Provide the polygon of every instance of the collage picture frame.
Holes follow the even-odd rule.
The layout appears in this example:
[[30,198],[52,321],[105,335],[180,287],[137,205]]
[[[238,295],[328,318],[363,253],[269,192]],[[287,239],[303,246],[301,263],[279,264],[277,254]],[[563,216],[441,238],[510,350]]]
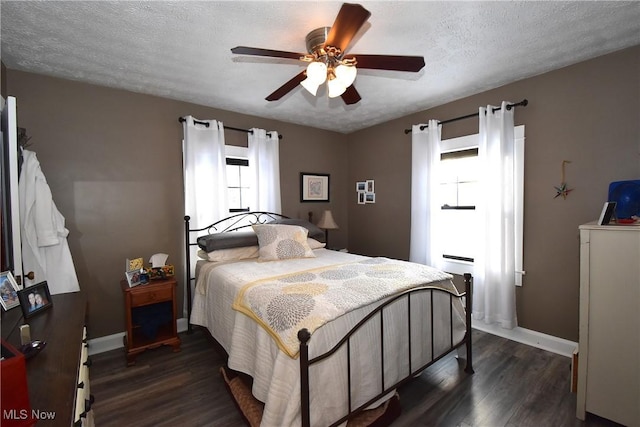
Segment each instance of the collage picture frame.
[[368,179],[368,180],[356,182],[357,204],[371,204],[375,203],[375,181],[372,179]]

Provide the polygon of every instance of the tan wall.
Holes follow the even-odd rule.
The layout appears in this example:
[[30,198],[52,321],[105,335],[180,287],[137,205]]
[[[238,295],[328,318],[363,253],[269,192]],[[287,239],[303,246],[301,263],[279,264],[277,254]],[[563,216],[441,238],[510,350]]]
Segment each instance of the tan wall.
[[[349,194],[349,243],[353,251],[374,255],[381,254],[405,259],[409,257],[411,137],[403,132],[413,124],[423,123],[432,118],[444,120],[475,112],[482,105],[498,105],[503,100],[518,102],[527,97],[530,105],[515,111],[516,124],[526,125],[524,252],[524,266],[527,273],[522,287],[517,289],[517,312],[520,326],[574,341],[578,339],[579,256],[578,225],[597,219],[611,181],[640,178],[640,47],[635,47],[502,87],[380,125],[349,135],[349,188],[354,187],[357,180],[375,178],[376,205],[357,205],[354,190]],[[443,125],[443,139],[478,132],[477,118]],[[572,162],[566,166],[566,181],[573,190],[566,199],[554,197],[561,180],[561,164],[564,159]]]
[[[68,239],[82,289],[88,293],[90,306],[89,328],[93,338],[124,331],[124,312],[119,282],[123,277],[124,259],[143,255],[147,260],[152,253],[163,252],[169,254],[168,262],[176,265],[180,288],[180,304],[182,304],[183,268],[183,210],[181,156],[182,127],[177,117],[192,114],[195,118],[221,120],[227,125],[244,129],[256,127],[279,131],[283,136],[280,144],[283,214],[306,219],[308,211],[314,211],[316,222],[322,210],[331,208],[338,224],[347,224],[347,190],[340,183],[346,181],[347,148],[345,135],[170,100],[16,71],[8,70],[8,95],[17,97],[18,123],[32,137],[30,149],[36,153],[51,188],[55,203],[65,218],[70,234]],[[319,172],[331,174],[331,203],[299,203],[299,172]],[[347,246],[347,229],[343,228],[331,232],[332,244]],[[246,134],[227,130],[228,139],[236,145],[246,140]]]
[[[304,218],[311,209],[317,217],[324,208],[331,208],[341,229],[331,232],[331,246],[347,246],[353,252],[407,259],[409,250],[411,137],[403,132],[413,124],[435,118],[443,120],[474,112],[481,105],[529,99],[530,106],[516,109],[516,123],[526,125],[525,208],[525,281],[517,293],[519,323],[523,327],[577,341],[579,262],[577,225],[597,218],[610,181],[640,177],[639,84],[640,46],[528,79],[348,135],[340,134],[159,98],[16,71],[6,70],[8,94],[17,97],[19,125],[27,129],[59,209],[66,218],[71,233],[69,241],[83,289],[88,292],[91,306],[89,324],[94,338],[125,330],[119,283],[125,258],[165,251],[176,266],[182,286],[182,190],[179,116],[191,114],[200,119],[215,118],[233,127],[274,129],[284,135],[281,144],[281,173],[284,215]],[[299,203],[299,175],[300,171],[331,173],[331,204]],[[356,204],[355,181],[375,179],[377,204],[361,205]],[[443,138],[477,132],[477,120],[467,120],[444,126]],[[555,198],[554,186],[559,185],[561,161],[570,160],[565,178],[574,190],[566,200]],[[242,143],[242,136],[228,131],[228,139],[235,144]]]

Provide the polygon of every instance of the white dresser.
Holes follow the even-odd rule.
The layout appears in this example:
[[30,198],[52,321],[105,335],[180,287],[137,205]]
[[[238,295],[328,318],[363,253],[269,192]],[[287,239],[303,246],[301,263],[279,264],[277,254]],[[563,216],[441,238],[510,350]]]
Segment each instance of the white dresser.
[[580,285],[579,352],[577,394],[577,418],[584,420],[586,411],[630,427],[640,427],[640,225],[615,225],[601,226],[591,223],[580,226]]

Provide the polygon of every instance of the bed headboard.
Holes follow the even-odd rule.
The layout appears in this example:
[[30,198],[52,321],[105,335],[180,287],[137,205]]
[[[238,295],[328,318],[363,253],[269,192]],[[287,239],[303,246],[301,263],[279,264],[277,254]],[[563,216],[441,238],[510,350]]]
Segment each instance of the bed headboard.
[[[250,227],[255,224],[262,224],[281,219],[289,219],[289,217],[280,214],[268,212],[261,212],[242,212],[225,218],[215,222],[205,227],[197,229],[189,229],[189,231],[195,233],[206,232],[206,234],[211,234],[238,231]],[[184,216],[186,226],[189,224],[190,218],[189,216]]]
[[232,215],[201,228],[191,228],[189,215],[184,216],[185,244],[185,271],[186,279],[185,283],[188,313],[187,312],[188,334],[192,331],[190,320],[192,305],[192,300],[191,283],[194,279],[191,275],[191,247],[198,245],[197,240],[200,235],[205,234],[212,234],[225,233],[244,230],[250,230],[252,225],[258,224],[262,224],[279,220],[286,220],[291,218],[277,213],[259,211],[253,212],[243,212]]

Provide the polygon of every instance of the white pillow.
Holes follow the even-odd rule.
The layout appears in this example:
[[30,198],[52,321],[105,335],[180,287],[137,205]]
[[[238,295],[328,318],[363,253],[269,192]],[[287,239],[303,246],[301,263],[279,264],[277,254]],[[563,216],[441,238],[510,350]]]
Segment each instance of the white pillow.
[[308,230],[303,227],[295,225],[271,224],[252,225],[252,227],[258,237],[259,249],[259,261],[268,261],[301,258],[309,258],[316,256],[307,242],[308,234]]
[[307,240],[307,242],[311,249],[315,249],[324,248],[326,245],[326,243],[323,243],[315,239],[309,237]]
[[259,258],[259,246],[245,246],[247,247],[242,247],[223,249],[216,250],[207,253],[203,250],[198,250],[198,256],[203,259],[214,262],[240,260],[244,259]]

